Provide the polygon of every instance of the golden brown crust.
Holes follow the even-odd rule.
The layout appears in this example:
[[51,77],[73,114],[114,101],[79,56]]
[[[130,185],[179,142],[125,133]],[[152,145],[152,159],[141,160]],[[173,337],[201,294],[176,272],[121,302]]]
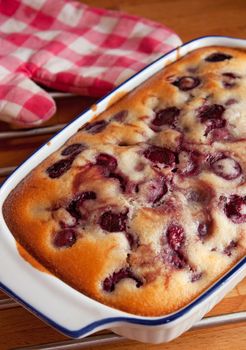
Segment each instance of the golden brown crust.
[[[246,163],[245,145],[246,129],[245,125],[246,103],[245,52],[236,49],[220,47],[208,47],[193,52],[167,67],[115,104],[84,127],[61,148],[36,168],[11,192],[4,204],[3,211],[6,223],[17,240],[40,262],[57,276],[78,290],[110,306],[135,314],[150,316],[163,315],[177,310],[191,301],[207,288],[246,254],[246,187],[245,183]],[[82,145],[79,151],[67,151],[67,146],[76,144]],[[58,168],[66,168],[61,175]],[[212,61],[207,58],[214,54]],[[61,238],[65,230],[67,235]]]

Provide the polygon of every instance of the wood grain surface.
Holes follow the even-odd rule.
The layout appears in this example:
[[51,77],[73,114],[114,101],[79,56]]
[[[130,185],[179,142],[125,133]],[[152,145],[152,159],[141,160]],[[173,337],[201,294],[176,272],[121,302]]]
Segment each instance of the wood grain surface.
[[[124,11],[158,21],[171,27],[178,33],[184,42],[199,36],[213,34],[233,36],[246,39],[246,0],[206,0],[202,1],[194,0],[187,1],[181,0],[91,0],[84,0],[88,5]],[[130,341],[126,341],[116,344],[92,347],[89,349],[108,350],[116,349],[121,350],[131,349],[138,350],[154,349],[163,350],[188,350],[192,349],[201,350],[209,349],[218,350],[246,350],[246,321],[241,323],[191,331],[186,333],[177,339],[167,344],[157,345],[148,345]],[[0,350],[8,350],[26,346],[32,347],[36,345],[65,340],[66,338],[21,307],[17,307],[0,310]],[[25,159],[38,147],[47,140],[50,135],[19,139],[0,141],[0,167],[17,165]],[[44,125],[52,125],[69,121],[94,102],[92,98],[80,97],[60,99],[57,103],[58,109],[56,115]],[[244,280],[211,311],[208,315],[217,315],[246,310],[246,281]],[[0,122],[0,132],[16,128]],[[6,298],[6,295],[0,292],[0,299]],[[0,183],[4,178],[0,176]]]

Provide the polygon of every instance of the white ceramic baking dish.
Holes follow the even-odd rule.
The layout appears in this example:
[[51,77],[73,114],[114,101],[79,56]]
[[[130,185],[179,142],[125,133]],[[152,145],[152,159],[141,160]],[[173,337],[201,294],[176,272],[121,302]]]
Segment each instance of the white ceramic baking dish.
[[126,337],[144,342],[157,343],[170,341],[180,335],[198,321],[236,285],[246,274],[246,261],[245,257],[225,275],[201,295],[181,310],[163,317],[143,317],[130,314],[108,307],[80,293],[52,275],[39,271],[23,259],[18,252],[15,241],[4,220],[2,213],[2,205],[10,192],[29,172],[49,155],[56,150],[84,124],[96,114],[103,112],[108,106],[112,100],[117,100],[124,93],[130,91],[161,69],[167,64],[195,49],[212,45],[217,45],[246,48],[246,40],[216,36],[209,36],[193,40],[166,54],[125,82],[91,108],[77,118],[37,151],[26,161],[5,181],[0,190],[0,288],[32,312],[52,326],[66,335],[77,338],[86,336],[92,333],[106,328]]

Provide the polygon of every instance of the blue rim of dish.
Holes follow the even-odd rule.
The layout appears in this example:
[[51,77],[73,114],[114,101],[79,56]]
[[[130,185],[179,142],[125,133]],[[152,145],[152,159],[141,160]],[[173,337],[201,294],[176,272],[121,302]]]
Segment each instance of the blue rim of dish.
[[[54,321],[36,309],[17,295],[14,291],[10,289],[1,282],[0,283],[0,288],[32,313],[34,314],[54,328],[66,335],[73,338],[77,338],[82,337],[91,332],[96,331],[98,327],[114,323],[119,322],[149,326],[157,326],[166,324],[176,320],[185,314],[196,306],[206,298],[208,297],[220,287],[242,267],[246,264],[246,257],[245,257],[211,287],[199,297],[182,309],[168,316],[153,319],[145,318],[139,319],[133,316],[111,317],[98,320],[91,323],[77,330],[71,330],[64,327]],[[106,95],[99,99],[96,103],[97,104],[116,92],[121,87],[154,64],[176,50],[178,48],[174,48],[146,66],[140,71],[136,73]],[[62,129],[54,135],[43,144],[27,159],[21,163],[9,177],[7,177],[0,187],[1,188],[9,178],[13,176],[19,168],[23,165],[43,147],[77,119],[81,117],[91,109],[89,107],[76,117]],[[228,36],[210,35],[212,36],[203,36],[189,41],[179,46],[179,48],[187,45],[195,41],[212,38],[224,39],[245,40]]]

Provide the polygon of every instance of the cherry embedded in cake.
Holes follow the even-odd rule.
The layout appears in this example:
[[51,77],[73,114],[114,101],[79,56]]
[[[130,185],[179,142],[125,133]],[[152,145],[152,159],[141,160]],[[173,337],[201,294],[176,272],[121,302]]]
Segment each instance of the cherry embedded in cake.
[[184,243],[185,237],[184,230],[181,225],[175,224],[173,224],[169,226],[166,233],[167,237],[167,240],[169,245],[173,250],[178,251]]
[[223,61],[232,59],[232,56],[229,54],[228,54],[221,52],[215,52],[211,54],[205,58],[205,61],[210,62],[221,62]]
[[233,222],[237,224],[246,222],[246,196],[243,197],[236,194],[232,195],[228,198],[223,197],[221,198],[224,203],[224,211],[227,217]]
[[65,148],[61,153],[62,156],[69,156],[73,155],[73,156],[77,155],[83,151],[86,147],[84,144],[80,143],[74,143],[76,144],[72,144]]
[[206,239],[210,234],[212,230],[212,221],[210,220],[206,220],[208,221],[203,221],[199,222],[197,232],[198,230],[198,237],[202,240]]
[[180,113],[180,111],[177,107],[173,106],[174,107],[170,107],[163,109],[162,109],[156,112],[156,115],[152,123],[154,126],[159,127],[165,125],[171,126],[174,127],[177,123],[177,119]]
[[189,304],[223,276],[246,255],[246,189],[245,174],[246,162],[245,95],[246,77],[242,70],[246,65],[246,51],[235,48],[213,46],[197,49],[163,68],[158,73],[86,123],[55,152],[36,167],[10,194],[3,206],[3,212],[6,223],[16,239],[52,273],[69,285],[89,297],[107,305],[132,314],[153,317],[174,313]]
[[72,229],[65,229],[56,233],[54,240],[54,245],[59,248],[70,247],[74,245],[76,241],[76,234],[74,230]]
[[223,119],[223,114],[225,110],[225,108],[221,105],[217,104],[213,104],[211,105],[205,105],[200,108],[198,112],[198,117],[201,121],[203,123],[208,126],[207,127],[205,132],[205,136],[207,136],[210,131],[214,129],[221,128],[225,127],[226,123],[226,119]]
[[155,146],[151,146],[144,151],[144,155],[147,159],[156,164],[162,164],[168,166],[174,166],[175,164],[175,153],[170,150],[166,148],[163,148]]
[[199,78],[197,77],[188,76],[184,76],[180,78],[179,78],[172,83],[173,85],[177,87],[182,91],[188,91],[193,89],[200,85],[201,82]]
[[238,161],[229,156],[227,156],[223,154],[211,158],[211,167],[214,173],[219,176],[227,180],[233,180],[237,178],[241,175],[242,171],[241,167]]
[[99,133],[105,129],[107,127],[108,123],[108,122],[104,120],[99,120],[101,121],[97,121],[90,123],[89,123],[84,127],[83,128],[85,131],[91,134],[95,134]]
[[227,72],[222,74],[222,78],[223,86],[226,88],[232,88],[236,86],[237,82],[237,80],[241,77],[231,72]]
[[126,228],[127,212],[121,213],[115,213],[110,210],[105,212],[101,215],[99,222],[100,227],[104,230],[110,232],[116,232],[125,231]]
[[135,281],[136,285],[137,288],[141,287],[143,283],[132,271],[128,266],[127,268],[123,268],[120,270],[116,272],[115,272],[104,280],[103,283],[103,289],[107,292],[112,292],[115,290],[116,286],[121,280],[126,279],[133,279],[131,280]]
[[74,157],[68,157],[70,158],[62,159],[53,164],[49,167],[46,170],[46,171],[50,178],[54,179],[57,178],[61,177],[64,174],[70,169],[74,160]]

